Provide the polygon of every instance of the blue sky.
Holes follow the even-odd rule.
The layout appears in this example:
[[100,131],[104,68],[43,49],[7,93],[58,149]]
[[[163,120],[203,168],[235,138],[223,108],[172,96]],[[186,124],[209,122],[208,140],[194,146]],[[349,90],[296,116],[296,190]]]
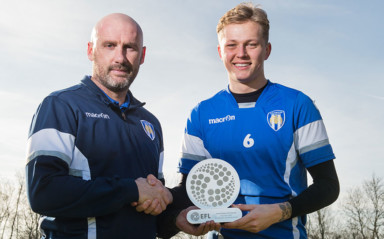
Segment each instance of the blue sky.
[[[140,23],[144,32],[144,42],[147,47],[147,57],[131,89],[136,97],[147,103],[146,107],[156,115],[162,123],[165,143],[165,158],[164,171],[175,172],[179,155],[180,141],[189,112],[199,101],[209,97],[227,85],[226,73],[217,53],[216,25],[220,17],[241,1],[217,0],[153,0],[95,1],[75,0],[59,1],[35,0],[1,1],[0,18],[0,83],[0,176],[13,176],[16,171],[22,171],[25,163],[25,146],[29,126],[32,116],[41,100],[49,93],[78,83],[84,75],[91,73],[91,64],[86,56],[86,46],[93,26],[102,16],[115,12],[122,12],[132,16]],[[383,47],[384,33],[382,10],[384,5],[380,0],[366,1],[263,0],[253,2],[262,6],[268,13],[271,25],[270,38],[273,53],[265,64],[266,77],[272,81],[301,90],[312,98],[322,113],[336,157],[336,165],[343,190],[369,179],[373,173],[384,178],[384,130],[382,126],[384,119],[384,51]]]

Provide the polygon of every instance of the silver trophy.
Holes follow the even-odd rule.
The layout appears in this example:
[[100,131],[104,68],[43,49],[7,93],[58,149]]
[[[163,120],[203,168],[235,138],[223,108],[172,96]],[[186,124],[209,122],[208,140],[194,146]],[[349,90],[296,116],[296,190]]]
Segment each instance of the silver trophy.
[[225,222],[232,222],[242,217],[242,213],[240,209],[236,208],[228,208],[236,199],[240,190],[240,182],[239,177],[235,169],[228,162],[218,159],[207,159],[198,163],[192,168],[187,177],[186,186],[187,192],[189,197],[195,206],[200,208],[188,212],[187,217],[188,222],[192,224],[200,224],[212,220],[218,223]]

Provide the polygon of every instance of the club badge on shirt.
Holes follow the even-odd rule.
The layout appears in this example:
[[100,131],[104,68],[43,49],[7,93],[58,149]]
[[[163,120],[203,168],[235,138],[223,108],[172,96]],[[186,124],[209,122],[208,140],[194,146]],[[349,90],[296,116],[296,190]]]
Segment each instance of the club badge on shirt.
[[270,127],[275,131],[276,131],[280,130],[283,126],[285,122],[285,111],[281,110],[276,110],[269,112],[267,115],[267,121]]
[[145,132],[150,139],[153,140],[155,139],[155,131],[153,125],[149,122],[145,120],[141,120],[141,123]]

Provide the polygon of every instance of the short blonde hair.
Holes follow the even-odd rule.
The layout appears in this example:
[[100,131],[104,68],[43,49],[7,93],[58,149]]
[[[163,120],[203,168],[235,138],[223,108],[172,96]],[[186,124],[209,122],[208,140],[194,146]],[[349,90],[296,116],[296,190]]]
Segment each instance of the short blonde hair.
[[227,12],[221,17],[217,26],[217,34],[221,34],[220,33],[226,25],[233,24],[239,24],[244,23],[248,21],[252,21],[256,23],[260,24],[262,31],[262,36],[267,44],[269,40],[269,21],[266,12],[258,6],[256,6],[251,3],[242,3]]

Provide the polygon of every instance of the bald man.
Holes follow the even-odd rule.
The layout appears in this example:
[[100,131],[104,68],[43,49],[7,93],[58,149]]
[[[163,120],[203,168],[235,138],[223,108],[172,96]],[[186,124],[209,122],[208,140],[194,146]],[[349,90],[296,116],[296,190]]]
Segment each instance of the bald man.
[[[139,72],[140,65],[144,63],[145,51],[143,44],[143,34],[139,25],[129,16],[116,13],[102,18],[94,27],[87,51],[88,58],[92,63],[92,76],[85,76],[80,84],[52,93],[43,100],[32,119],[27,146],[27,162],[26,169],[28,198],[32,209],[43,216],[40,225],[43,238],[95,238],[99,239],[122,238],[156,238],[156,216],[164,210],[173,200],[171,193],[165,188],[162,171],[163,155],[163,141],[160,123],[132,94],[129,88]],[[137,209],[131,205],[146,205],[144,210]]]

